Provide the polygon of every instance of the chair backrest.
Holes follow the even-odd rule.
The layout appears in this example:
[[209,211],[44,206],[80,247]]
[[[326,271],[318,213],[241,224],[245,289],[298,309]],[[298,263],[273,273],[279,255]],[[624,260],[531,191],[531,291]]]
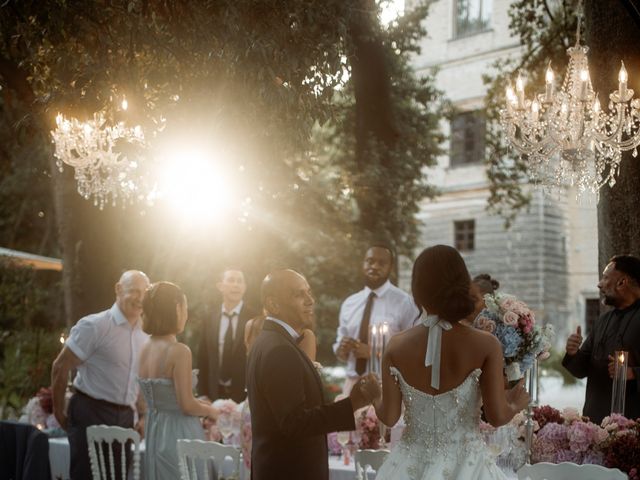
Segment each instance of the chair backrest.
[[197,464],[199,459],[204,466],[204,471],[208,471],[208,463],[211,459],[218,473],[222,471],[224,460],[227,458],[231,458],[233,465],[233,471],[225,477],[228,479],[240,479],[240,471],[241,453],[239,449],[230,445],[224,445],[218,442],[198,440],[178,439],[177,446],[181,476],[181,480],[199,480],[198,471],[203,471]]
[[[114,426],[100,425],[87,427],[87,440],[93,480],[114,480],[127,478],[127,465],[126,458],[127,450],[133,442],[134,447],[132,467],[132,480],[140,480],[140,435],[133,429]],[[119,468],[121,475],[116,475]],[[114,443],[119,445],[114,449]]]
[[578,465],[573,463],[565,462],[557,464],[543,462],[530,465],[525,465],[518,470],[518,480],[621,480],[627,480],[628,476],[618,469],[607,468],[599,465],[593,465],[589,464],[583,465]]
[[371,467],[372,470],[377,471],[385,461],[389,453],[389,450],[371,450],[368,449],[364,450],[357,450],[354,458],[356,470],[356,480],[366,480],[367,467]]

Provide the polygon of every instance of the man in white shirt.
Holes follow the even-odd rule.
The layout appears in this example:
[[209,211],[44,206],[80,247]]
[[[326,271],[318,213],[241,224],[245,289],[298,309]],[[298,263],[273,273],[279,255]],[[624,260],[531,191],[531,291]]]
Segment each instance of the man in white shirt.
[[[132,270],[123,273],[115,287],[116,301],[110,309],[83,317],[72,329],[64,347],[53,363],[52,372],[53,412],[60,425],[68,431],[71,457],[70,480],[85,480],[91,478],[86,432],[88,426],[102,424],[132,428],[134,424],[134,411],[139,395],[137,379],[140,352],[149,337],[141,329],[142,302],[144,294],[150,283],[148,278],[143,272]],[[75,391],[65,412],[65,394],[69,373],[73,368],[78,371],[73,383]]]
[[229,267],[224,270],[220,279],[216,286],[222,296],[221,304],[214,306],[213,312],[203,323],[203,328],[198,351],[199,387],[200,393],[212,400],[230,398],[239,403],[246,399],[246,347],[244,341],[244,332],[247,321],[255,316],[255,312],[243,301],[246,290],[246,284],[243,272],[240,269]]
[[382,245],[373,245],[366,252],[363,264],[365,288],[347,298],[343,303],[340,310],[336,342],[332,345],[338,359],[347,363],[346,370],[347,377],[342,392],[348,395],[355,381],[368,370],[369,350],[368,339],[369,327],[386,322],[389,326],[389,333],[393,335],[411,327],[419,316],[419,312],[412,299],[408,294],[392,284],[389,279],[393,263],[393,252],[389,247]]

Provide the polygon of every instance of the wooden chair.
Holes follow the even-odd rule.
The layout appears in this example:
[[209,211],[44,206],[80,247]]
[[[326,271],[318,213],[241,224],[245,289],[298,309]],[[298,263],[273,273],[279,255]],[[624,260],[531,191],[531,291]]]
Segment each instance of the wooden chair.
[[367,467],[368,467],[377,472],[386,459],[389,453],[389,450],[371,450],[368,449],[364,450],[357,450],[354,457],[356,472],[356,480],[367,480]]
[[[226,480],[238,480],[240,477],[241,453],[239,449],[233,446],[211,441],[179,439],[177,442],[177,448],[180,466],[181,480],[199,480],[198,471],[209,471],[208,462],[212,460],[216,470],[218,479],[226,478]],[[220,476],[226,458],[231,458],[233,465],[233,469],[231,473],[225,477]],[[202,470],[198,465],[198,459],[205,466]]]
[[[87,427],[87,437],[90,461],[93,480],[104,480],[127,479],[127,464],[126,459],[127,453],[132,441],[134,448],[132,466],[132,480],[140,480],[140,436],[135,430],[114,426],[99,425]],[[118,450],[119,458],[120,476],[116,476],[116,464],[114,461],[114,452],[113,443],[116,442],[121,446]],[[107,453],[107,457],[105,460],[105,450]],[[107,460],[109,468],[107,469]]]
[[612,469],[597,465],[579,465],[567,462],[556,464],[543,462],[530,465],[525,465],[518,470],[518,480],[627,480],[628,476],[618,469]]

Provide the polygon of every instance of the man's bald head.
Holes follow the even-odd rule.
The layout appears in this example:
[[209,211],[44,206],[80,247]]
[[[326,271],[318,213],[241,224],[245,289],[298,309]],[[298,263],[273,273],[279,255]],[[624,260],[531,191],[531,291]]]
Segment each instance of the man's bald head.
[[261,295],[263,306],[267,314],[287,323],[297,330],[304,328],[312,323],[314,300],[309,286],[304,276],[291,269],[281,269],[268,274],[262,282]]

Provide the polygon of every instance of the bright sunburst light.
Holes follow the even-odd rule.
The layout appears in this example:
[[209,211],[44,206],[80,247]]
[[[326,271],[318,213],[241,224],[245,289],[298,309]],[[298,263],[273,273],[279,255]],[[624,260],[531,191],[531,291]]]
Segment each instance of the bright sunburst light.
[[222,158],[215,158],[215,154],[203,148],[193,147],[171,149],[163,160],[162,172],[159,179],[158,196],[185,220],[191,223],[209,223],[221,220],[229,213],[233,200],[231,180],[223,167],[225,163]]
[[381,12],[380,16],[380,20],[383,25],[388,25],[399,17],[403,15],[405,6],[405,0],[381,0],[380,3]]

